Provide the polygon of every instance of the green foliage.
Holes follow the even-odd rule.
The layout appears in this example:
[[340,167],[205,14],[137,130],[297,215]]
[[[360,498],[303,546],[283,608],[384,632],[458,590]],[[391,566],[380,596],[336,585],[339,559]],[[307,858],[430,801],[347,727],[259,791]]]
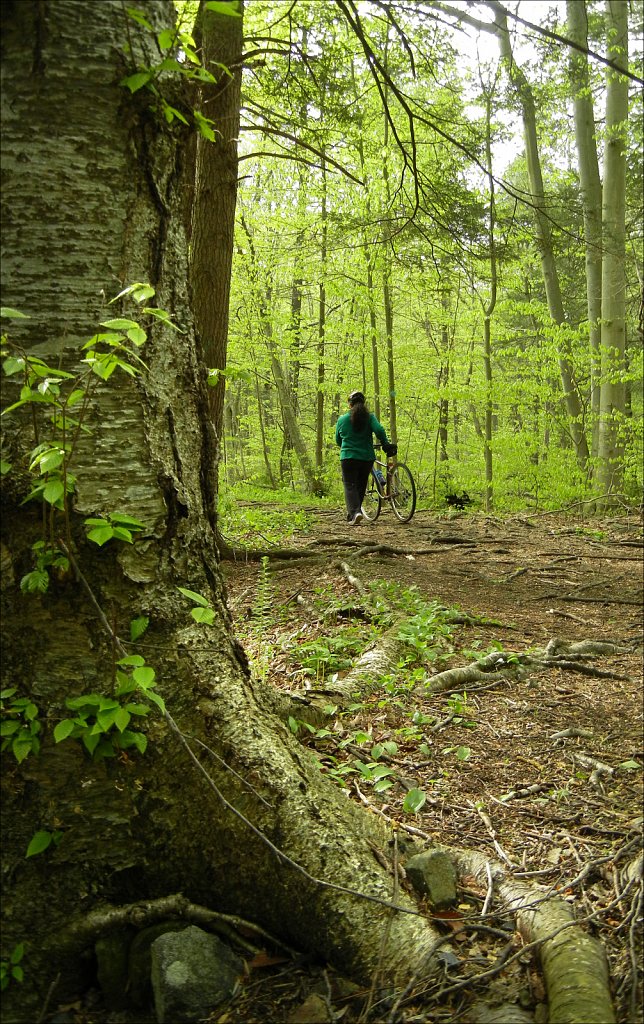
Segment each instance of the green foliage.
[[263,556],[260,562],[259,571],[252,609],[253,631],[261,633],[266,632],[274,622],[274,612],[273,608],[274,594],[270,571],[270,560],[267,556]]
[[118,513],[110,513],[105,517],[85,519],[84,524],[88,531],[87,536],[89,540],[101,547],[109,541],[114,539],[133,544],[133,533],[138,532],[145,529],[145,525],[133,517]]
[[63,833],[59,830],[50,831],[46,830],[39,830],[33,836],[28,846],[25,856],[27,858],[37,855],[46,851],[52,845],[57,845],[62,837]]
[[[272,492],[267,496],[266,490],[255,487],[247,487],[236,491],[227,490],[219,500],[219,512],[222,532],[234,544],[251,546],[259,543],[263,545],[282,546],[295,534],[305,533],[311,524],[311,512],[298,506],[297,498],[290,492]],[[260,501],[262,505],[249,504]]]
[[[201,62],[193,35],[179,23],[174,28],[163,30],[155,34],[154,46],[161,54],[161,59],[148,65],[140,65],[137,70],[123,78],[120,84],[134,94],[144,90],[152,96],[151,107],[160,113],[167,126],[176,121],[187,126],[191,123],[207,141],[214,141],[218,130],[211,119],[198,110],[184,106],[182,110],[168,101],[168,85],[178,81],[196,83],[217,84],[217,76],[205,68]],[[206,7],[222,15],[241,17],[236,0],[222,0],[219,4],[207,2]],[[130,19],[141,28],[153,33],[153,28],[142,10],[132,7],[126,9]],[[218,61],[210,61],[210,65],[222,76],[232,78],[232,74],[228,67]]]
[[42,539],[31,545],[35,556],[35,568],[23,576],[20,583],[21,591],[29,593],[44,593],[48,590],[50,579],[50,572],[54,571],[54,575],[63,576],[69,571],[69,559],[59,549],[50,547]]
[[130,638],[133,643],[140,638],[146,631],[149,625],[149,618],[145,616],[141,616],[130,621]]
[[24,955],[25,945],[23,942],[15,946],[8,958],[2,958],[0,961],[0,991],[4,991],[12,982],[22,983],[24,979],[24,973],[21,964]]
[[[76,479],[69,469],[77,437],[88,429],[84,421],[91,401],[100,383],[108,380],[117,368],[132,377],[146,367],[137,352],[146,341],[149,325],[157,319],[174,328],[168,312],[146,305],[141,311],[143,321],[120,317],[105,320],[99,325],[107,330],[96,333],[82,348],[84,369],[75,374],[49,366],[40,358],[28,353],[3,334],[1,351],[3,374],[20,384],[19,397],[2,411],[3,417],[27,406],[32,407],[35,445],[28,456],[28,469],[35,481],[24,501],[39,500],[48,508],[62,511],[68,524],[70,496],[75,492]],[[54,520],[51,516],[48,522],[50,537],[39,547],[35,547],[36,567],[23,580],[23,589],[28,592],[47,590],[49,569],[65,571],[65,566],[54,542]],[[113,538],[132,543],[132,533],[143,528],[139,520],[114,512],[105,519],[88,520],[90,539],[101,545]],[[121,291],[111,302],[128,297],[139,304],[154,296],[154,289],[147,284],[136,282]],[[24,315],[4,306],[1,315],[14,319]],[[8,472],[14,468],[4,460],[3,471]]]
[[445,755],[455,753],[458,760],[460,761],[464,761],[468,760],[471,754],[471,748],[461,745],[457,746],[445,747],[441,752]]
[[205,625],[212,625],[215,620],[215,613],[209,604],[208,600],[200,594],[182,587],[177,587],[180,593],[191,601],[196,606],[191,609],[191,616],[197,623]]
[[369,637],[374,635],[373,627],[349,626],[338,631],[335,635],[322,637],[300,644],[295,653],[298,663],[306,674],[315,676],[317,685],[322,685],[326,677],[336,672],[350,668],[354,657],[362,651]]
[[79,739],[94,760],[113,757],[121,752],[133,747],[141,754],[145,753],[148,741],[146,735],[136,727],[136,720],[145,718],[151,709],[149,704],[131,700],[134,694],[141,692],[146,699],[164,711],[166,706],[160,695],[155,692],[155,672],[140,655],[128,655],[117,662],[115,697],[107,697],[101,694],[92,693],[66,699],[66,707],[75,713],[73,717],[62,719],[54,728],[54,739],[56,743],[69,739]]
[[206,0],[205,6],[207,10],[211,10],[218,14],[228,16],[237,17],[241,17],[240,5],[239,0]]
[[461,725],[467,728],[476,728],[476,723],[470,716],[474,713],[468,702],[467,694],[464,690],[463,694],[456,693],[450,694],[447,700],[447,706],[449,711],[453,717],[452,720],[454,725]]
[[417,788],[412,788],[406,795],[403,802],[403,810],[409,814],[418,814],[426,802],[427,797],[425,792],[421,789]]
[[16,697],[17,688],[6,688],[0,694],[0,735],[2,739],[1,750],[10,749],[19,764],[31,753],[38,754],[40,749],[40,741],[38,737],[42,727],[38,719],[39,709],[29,697]]

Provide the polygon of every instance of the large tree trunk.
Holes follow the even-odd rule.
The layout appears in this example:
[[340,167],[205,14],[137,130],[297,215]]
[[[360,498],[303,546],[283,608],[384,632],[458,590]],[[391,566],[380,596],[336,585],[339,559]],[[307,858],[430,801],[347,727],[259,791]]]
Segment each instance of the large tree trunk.
[[[30,548],[41,534],[41,507],[35,502],[19,505],[29,489],[28,452],[33,445],[30,418],[21,410],[6,417],[12,472],[3,479],[3,686],[16,686],[38,706],[43,749],[17,765],[8,753],[3,783],[4,951],[25,940],[26,985],[5,992],[7,1019],[33,1021],[59,971],[56,999],[77,989],[84,960],[65,958],[57,930],[106,900],[117,904],[181,891],[194,902],[254,919],[289,942],[338,964],[344,972],[366,980],[381,966],[386,985],[403,981],[432,951],[435,933],[406,897],[397,900],[409,913],[396,913],[382,962],[379,939],[391,913],[376,901],[391,902],[392,879],[373,856],[373,842],[386,849],[386,835],[323,778],[313,757],[271,713],[264,689],[249,678],[244,657],[233,637],[216,557],[213,479],[214,449],[206,378],[187,300],[187,257],[181,214],[182,150],[143,90],[133,96],[117,84],[131,69],[123,58],[128,39],[140,63],[154,62],[154,37],[130,22],[118,0],[95,3],[22,1],[2,5],[4,218],[3,303],[30,314],[31,320],[13,321],[9,336],[47,360],[69,367],[78,363],[78,345],[94,333],[98,320],[128,312],[128,306],[101,308],[101,302],[132,281],[151,281],[159,307],[170,311],[182,334],[153,319],[143,355],[149,370],[136,379],[113,377],[97,394],[88,423],[94,432],[80,441],[71,465],[79,480],[69,523],[78,574],[51,581],[48,593],[21,595],[18,580],[30,567]],[[108,626],[125,638],[130,620],[143,615],[151,620],[142,650],[157,672],[159,692],[214,784],[208,784],[166,718],[149,721],[147,752],[94,762],[74,740],[53,744],[53,726],[67,714],[64,698],[93,691],[110,694],[115,643]],[[138,517],[147,527],[134,546],[110,542],[100,549],[87,542],[81,519],[118,510]],[[178,585],[206,596],[217,615],[212,626],[196,626]],[[24,859],[28,843],[38,829],[62,831],[62,840],[39,856]],[[172,3],[148,0],[144,13],[157,30],[172,22]],[[15,399],[9,382],[2,404]]]

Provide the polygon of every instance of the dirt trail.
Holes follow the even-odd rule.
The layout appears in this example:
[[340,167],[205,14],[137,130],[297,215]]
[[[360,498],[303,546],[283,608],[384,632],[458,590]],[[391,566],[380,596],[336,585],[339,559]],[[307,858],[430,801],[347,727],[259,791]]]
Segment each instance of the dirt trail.
[[[277,687],[294,690],[293,652],[301,642],[324,632],[294,601],[298,593],[310,602],[323,584],[356,599],[338,562],[373,544],[382,548],[351,560],[352,571],[365,583],[378,578],[416,588],[425,598],[498,623],[464,625],[453,631],[453,665],[471,663],[474,653],[501,647],[508,653],[544,647],[554,639],[571,642],[590,640],[617,644],[620,651],[590,661],[603,674],[598,677],[560,668],[534,672],[491,688],[473,686],[459,715],[446,694],[415,694],[409,700],[383,700],[379,693],[343,723],[344,731],[365,730],[374,744],[396,743],[396,752],[389,762],[395,784],[382,795],[361,779],[350,781],[350,794],[395,821],[411,824],[432,841],[475,850],[506,864],[515,875],[544,884],[570,901],[579,918],[592,917],[591,930],[600,936],[609,956],[613,993],[620,1022],[639,1020],[641,1000],[633,958],[642,956],[633,932],[637,909],[632,886],[621,900],[620,871],[637,856],[642,836],[642,524],[635,516],[592,522],[555,515],[499,519],[477,515],[417,513],[411,524],[399,524],[387,509],[378,522],[349,528],[338,512],[315,513],[311,531],[290,541],[317,561],[278,560],[271,574],[272,604],[282,617],[262,639],[274,643],[268,677]],[[224,566],[231,607],[243,635],[251,614],[261,571],[257,564],[236,562]],[[493,980],[484,997],[517,1003],[519,990],[531,990],[521,1005],[534,1007],[542,997],[541,981],[528,963]],[[439,993],[424,994],[407,1020],[452,1020],[455,1006]],[[498,941],[462,926],[461,939],[467,938],[467,960],[490,964],[500,953]],[[300,976],[294,992],[281,991],[285,1004],[268,1019],[283,1020],[308,989]],[[403,797],[414,786],[428,795],[422,810],[411,818],[401,812]],[[480,911],[481,893],[463,890],[458,912],[465,921]],[[324,746],[311,741],[324,770],[340,761],[326,756]],[[479,1012],[473,1004],[458,1019],[475,1021]],[[343,756],[365,755],[349,744]],[[258,1010],[241,1003],[249,1021]],[[272,1000],[269,977],[263,998]]]

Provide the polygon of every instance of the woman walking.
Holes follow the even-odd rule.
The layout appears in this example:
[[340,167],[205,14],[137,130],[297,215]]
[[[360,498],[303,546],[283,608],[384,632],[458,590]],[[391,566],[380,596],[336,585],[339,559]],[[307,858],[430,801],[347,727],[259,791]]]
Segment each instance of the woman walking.
[[386,431],[374,414],[369,411],[365,403],[365,395],[360,391],[354,391],[348,396],[349,411],[339,417],[336,426],[336,442],[340,449],[340,459],[348,521],[349,525],[355,525],[363,519],[362,505],[370,473],[375,457],[372,436],[374,432],[386,451],[389,446]]

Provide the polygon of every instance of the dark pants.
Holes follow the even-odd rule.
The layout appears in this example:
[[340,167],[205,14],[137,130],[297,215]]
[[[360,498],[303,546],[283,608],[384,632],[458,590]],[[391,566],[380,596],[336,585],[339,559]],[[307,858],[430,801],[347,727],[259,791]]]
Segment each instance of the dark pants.
[[351,520],[361,508],[373,462],[355,459],[342,459],[341,463],[345,500],[347,511],[347,519]]

